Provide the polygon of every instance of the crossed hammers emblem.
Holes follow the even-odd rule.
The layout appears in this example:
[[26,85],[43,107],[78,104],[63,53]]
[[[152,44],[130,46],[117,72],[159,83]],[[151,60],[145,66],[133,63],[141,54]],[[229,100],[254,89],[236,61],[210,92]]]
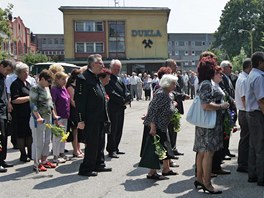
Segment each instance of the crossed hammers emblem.
[[147,48],[147,47],[151,48],[152,46],[150,45],[154,45],[153,44],[152,40],[148,39],[149,40],[144,39],[142,42],[142,44],[146,45],[143,47]]

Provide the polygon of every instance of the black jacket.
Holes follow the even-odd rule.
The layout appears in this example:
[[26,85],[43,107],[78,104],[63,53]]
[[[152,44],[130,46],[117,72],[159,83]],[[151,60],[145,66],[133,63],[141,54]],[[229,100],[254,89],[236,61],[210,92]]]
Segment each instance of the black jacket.
[[105,92],[104,88],[101,84],[97,78],[95,74],[94,74],[89,70],[87,70],[81,74],[78,75],[76,81],[75,98],[74,96],[76,106],[78,113],[78,118],[79,122],[84,121],[86,125],[90,125],[94,122],[98,123],[99,122],[103,122],[107,120],[106,107],[106,103]]
[[0,73],[0,119],[7,119],[7,115],[8,99],[5,83],[5,76]]
[[128,91],[125,85],[120,78],[120,80],[118,80],[117,76],[116,76],[112,74],[110,80],[109,84],[105,86],[106,92],[108,95],[110,99],[109,98],[108,106],[110,111],[113,110],[122,110],[126,108],[125,103],[127,102],[126,99],[126,98]]

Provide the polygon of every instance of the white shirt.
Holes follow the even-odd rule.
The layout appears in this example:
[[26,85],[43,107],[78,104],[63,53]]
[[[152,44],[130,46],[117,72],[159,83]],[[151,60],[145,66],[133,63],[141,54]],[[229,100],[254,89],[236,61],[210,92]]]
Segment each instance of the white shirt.
[[130,79],[130,84],[133,85],[137,85],[138,79],[138,77],[136,76],[131,76]]
[[247,79],[245,96],[246,98],[246,111],[248,112],[252,112],[256,110],[260,110],[258,102],[260,99],[264,98],[264,88],[263,90],[264,84],[264,72],[256,68],[252,68],[251,72],[249,74]]
[[237,109],[240,110],[245,111],[245,109],[242,102],[241,98],[244,97],[245,97],[246,87],[248,74],[244,71],[240,73],[236,82],[235,91],[235,100]]

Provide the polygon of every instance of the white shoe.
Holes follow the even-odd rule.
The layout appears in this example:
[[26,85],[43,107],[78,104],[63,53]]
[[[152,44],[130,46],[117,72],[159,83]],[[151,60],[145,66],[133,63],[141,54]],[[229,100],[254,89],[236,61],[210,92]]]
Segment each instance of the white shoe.
[[66,160],[60,157],[59,158],[54,156],[53,163],[57,163],[57,164],[61,163],[65,163],[66,161]]

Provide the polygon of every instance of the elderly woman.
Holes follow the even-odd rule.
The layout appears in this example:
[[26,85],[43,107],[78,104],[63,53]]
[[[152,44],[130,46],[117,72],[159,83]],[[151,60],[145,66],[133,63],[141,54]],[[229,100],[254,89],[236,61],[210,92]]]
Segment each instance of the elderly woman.
[[[148,179],[152,179],[161,180],[168,178],[163,176],[176,175],[177,173],[170,170],[169,163],[170,156],[168,154],[168,148],[166,143],[169,143],[168,134],[168,126],[172,116],[175,111],[175,106],[169,94],[175,89],[177,81],[177,77],[170,74],[165,74],[160,81],[160,88],[156,91],[155,95],[149,105],[148,112],[146,116],[144,121],[145,129],[149,131],[149,135],[148,138],[153,139],[153,136],[158,135],[160,136],[160,142],[167,151],[167,158],[163,160],[163,166],[162,175],[157,174],[157,166],[150,166],[146,167],[151,169],[150,170],[147,176]],[[143,158],[149,158],[143,152],[141,161],[146,160]],[[147,145],[142,145],[143,147]],[[158,156],[155,157],[158,158]]]
[[207,191],[211,194],[219,194],[223,191],[215,190],[211,183],[212,159],[215,151],[220,150],[223,146],[223,119],[222,110],[229,108],[229,103],[223,101],[224,95],[220,88],[217,84],[222,80],[221,75],[221,71],[218,66],[214,58],[208,57],[202,57],[198,65],[198,70],[199,86],[196,94],[200,97],[202,108],[209,111],[216,111],[217,116],[216,119],[216,123],[215,127],[211,129],[207,128],[203,128],[196,126],[195,131],[195,139],[194,146],[193,150],[198,153],[196,158],[197,174],[197,178],[194,184],[197,189],[200,185],[205,193]]
[[[29,125],[30,115],[31,109],[30,111],[29,96],[29,92],[31,87],[29,83],[25,80],[28,78],[29,72],[29,68],[26,64],[22,63],[18,63],[16,66],[16,70],[17,78],[11,85],[10,89],[11,93],[11,100],[13,107],[13,118],[14,132],[16,133],[17,141],[17,145],[20,151],[20,161],[25,162],[29,162],[31,157],[31,151],[32,137],[31,130]],[[27,148],[27,153],[26,150],[26,146]]]

